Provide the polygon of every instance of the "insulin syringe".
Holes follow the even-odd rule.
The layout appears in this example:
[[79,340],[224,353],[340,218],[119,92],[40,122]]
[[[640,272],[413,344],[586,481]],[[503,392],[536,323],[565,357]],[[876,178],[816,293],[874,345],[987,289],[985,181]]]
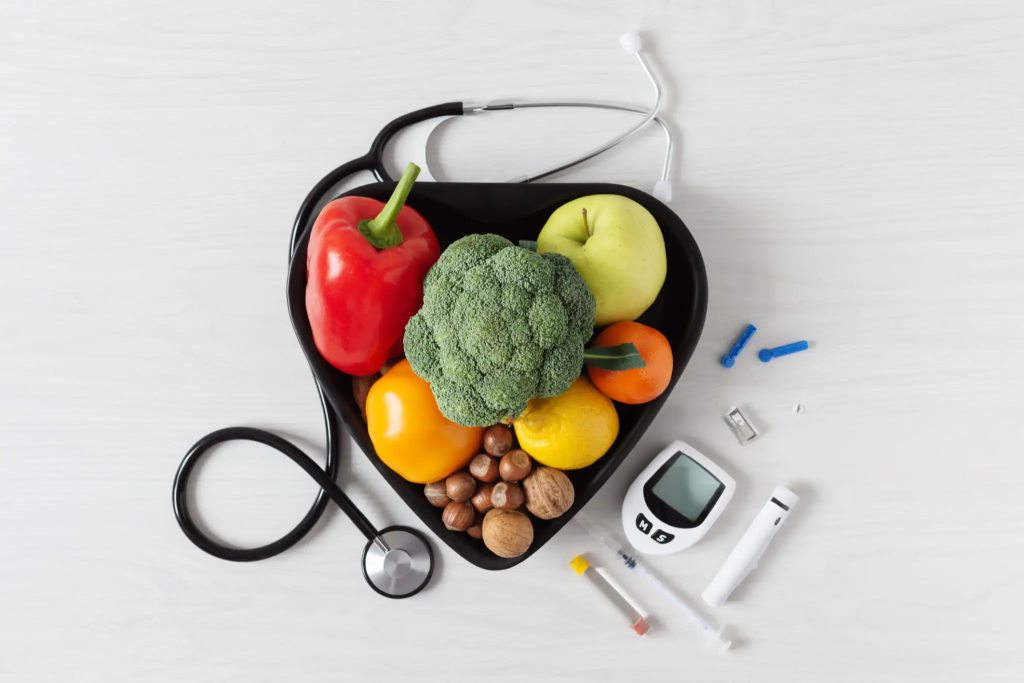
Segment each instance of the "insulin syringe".
[[579,513],[573,518],[596,540],[600,542],[612,552],[629,570],[642,576],[648,581],[654,585],[664,594],[687,616],[692,624],[699,629],[712,646],[720,652],[728,650],[732,643],[723,637],[722,633],[725,627],[717,629],[693,609],[689,605],[684,599],[613,539],[602,531],[583,513]]

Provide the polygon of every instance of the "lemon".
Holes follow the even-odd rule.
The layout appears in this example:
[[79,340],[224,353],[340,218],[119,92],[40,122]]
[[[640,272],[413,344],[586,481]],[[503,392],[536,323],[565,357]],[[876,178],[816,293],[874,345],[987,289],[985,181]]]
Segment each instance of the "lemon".
[[619,419],[612,401],[601,393],[584,376],[576,379],[567,391],[555,397],[530,400],[526,409],[513,423],[520,447],[541,464],[563,470],[579,469],[588,466],[604,455],[614,443],[619,431]]

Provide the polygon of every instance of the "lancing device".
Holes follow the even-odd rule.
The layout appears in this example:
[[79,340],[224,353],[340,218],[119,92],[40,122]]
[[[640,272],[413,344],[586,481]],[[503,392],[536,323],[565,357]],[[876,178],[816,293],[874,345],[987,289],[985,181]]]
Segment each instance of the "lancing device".
[[703,599],[711,606],[717,608],[723,605],[731,594],[758,564],[761,557],[798,502],[799,496],[782,485],[775,488],[769,501],[765,504],[729,555],[711,583],[702,594]]

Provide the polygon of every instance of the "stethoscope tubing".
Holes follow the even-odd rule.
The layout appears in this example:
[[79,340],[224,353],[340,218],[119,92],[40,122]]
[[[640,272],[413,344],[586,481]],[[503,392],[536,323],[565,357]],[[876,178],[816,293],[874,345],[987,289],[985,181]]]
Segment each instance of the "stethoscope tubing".
[[[639,132],[643,127],[652,122],[660,127],[665,137],[665,149],[660,177],[661,181],[668,181],[675,144],[671,129],[668,124],[661,116],[656,115],[645,119],[642,123],[633,127],[616,138],[614,142],[585,154],[571,162],[559,165],[533,175],[518,177],[514,182],[530,182],[544,178],[591,159],[619,144]],[[647,109],[635,106],[608,102],[592,101],[538,101],[511,104],[503,109],[558,108],[584,108],[626,112],[647,116],[651,112]],[[487,111],[491,109],[490,105],[485,105],[477,111]]]
[[[239,562],[257,561],[274,556],[295,545],[317,524],[331,499],[348,516],[367,539],[387,550],[387,546],[376,528],[335,482],[340,456],[341,419],[331,407],[321,385],[314,375],[324,420],[326,443],[326,459],[324,469],[294,444],[268,431],[242,426],[219,429],[202,437],[185,454],[174,477],[172,492],[173,509],[178,524],[188,539],[203,551],[221,559]],[[303,469],[320,487],[313,504],[298,524],[277,540],[255,548],[241,548],[224,545],[207,535],[196,523],[188,505],[188,484],[197,463],[217,445],[234,440],[246,440],[264,444],[282,453]],[[392,180],[383,163],[383,154],[389,140],[402,129],[414,123],[441,116],[462,115],[462,102],[450,102],[407,113],[384,126],[375,138],[367,154],[340,165],[322,178],[311,190],[300,206],[292,230],[289,246],[289,261],[297,256],[296,251],[304,230],[318,204],[333,187],[357,172],[370,171],[381,181]]]
[[[268,431],[249,427],[238,426],[219,429],[204,436],[191,447],[183,459],[175,476],[172,495],[175,514],[183,533],[198,547],[208,553],[222,559],[242,562],[262,560],[280,553],[296,544],[316,523],[322,515],[328,498],[341,508],[368,540],[372,541],[380,535],[378,531],[334,481],[337,473],[337,448],[328,448],[327,452],[334,455],[324,470],[311,458],[292,443]],[[313,505],[301,521],[289,532],[274,542],[254,548],[240,548],[222,545],[199,530],[192,517],[187,502],[188,482],[195,466],[212,448],[222,443],[236,440],[246,440],[261,443],[282,453],[304,470],[321,488]],[[336,442],[338,435],[331,433],[332,445]],[[333,418],[325,412],[325,419]]]
[[367,171],[372,173],[379,182],[392,182],[393,180],[384,165],[383,158],[387,144],[400,131],[414,124],[435,118],[447,116],[464,115],[464,105],[460,100],[431,106],[408,113],[396,118],[384,126],[375,137],[367,153],[342,164],[324,176],[310,191],[301,204],[292,227],[289,252],[289,263],[294,256],[304,229],[312,218],[313,212],[331,189],[355,173]]
[[[330,499],[340,508],[370,542],[388,550],[379,530],[374,526],[335,482],[339,463],[342,420],[331,406],[319,381],[313,372],[325,424],[326,456],[324,469],[292,443],[269,431],[241,426],[220,429],[203,436],[185,454],[175,475],[172,490],[173,509],[179,526],[190,541],[205,552],[225,560],[243,562],[262,560],[276,555],[293,546],[313,528],[322,516]],[[215,446],[231,440],[246,440],[264,444],[282,453],[304,470],[320,487],[313,504],[298,524],[277,540],[254,548],[239,548],[225,545],[209,537],[195,522],[188,506],[188,483],[196,465]],[[645,115],[642,121],[611,141],[567,163],[541,173],[517,179],[524,182],[548,176],[593,158],[623,141],[651,121],[658,123],[665,131],[668,142],[662,178],[666,179],[672,150],[672,135],[668,127],[656,114],[657,104],[650,110],[621,105],[592,102],[541,102],[470,107],[459,100],[426,107],[400,116],[385,125],[374,139],[367,153],[338,166],[317,182],[301,203],[291,230],[288,253],[290,265],[292,259],[302,257],[297,251],[304,232],[313,218],[313,213],[331,190],[357,172],[370,172],[380,182],[393,182],[382,160],[388,143],[398,132],[411,125],[437,117],[460,116],[467,112],[537,107],[587,107],[625,111]],[[658,96],[657,84],[641,57],[641,62],[655,86]]]

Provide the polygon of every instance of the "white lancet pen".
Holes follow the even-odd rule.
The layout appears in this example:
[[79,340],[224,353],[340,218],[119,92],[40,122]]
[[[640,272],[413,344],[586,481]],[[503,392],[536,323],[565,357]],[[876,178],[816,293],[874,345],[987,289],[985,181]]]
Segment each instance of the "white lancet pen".
[[724,625],[717,629],[696,611],[674,590],[665,583],[611,537],[606,534],[581,511],[573,519],[594,538],[611,551],[629,570],[638,574],[654,585],[679,608],[717,651],[723,653],[729,649],[732,643],[723,636]]

